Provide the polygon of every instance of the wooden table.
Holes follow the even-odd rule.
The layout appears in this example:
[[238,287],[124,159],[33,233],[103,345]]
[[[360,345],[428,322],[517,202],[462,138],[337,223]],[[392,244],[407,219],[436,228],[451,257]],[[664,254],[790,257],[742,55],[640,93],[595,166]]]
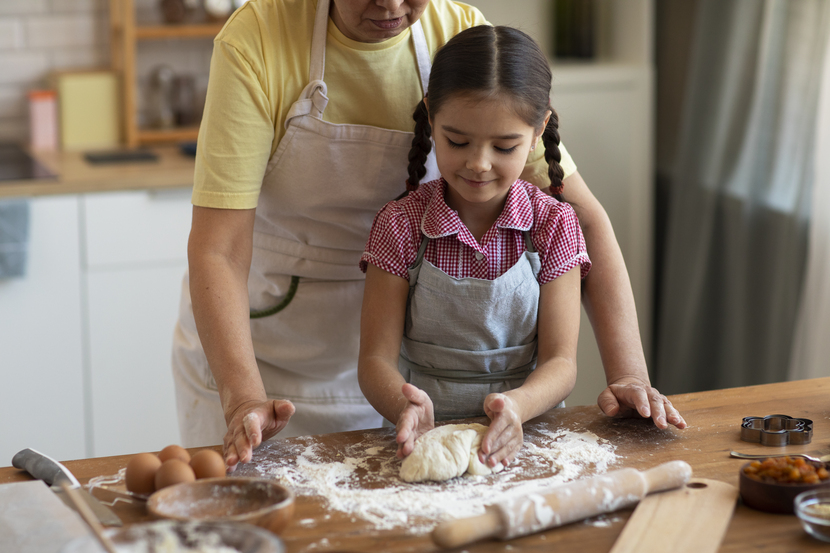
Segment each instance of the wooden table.
[[[621,462],[610,469],[628,466],[642,470],[670,460],[683,459],[692,465],[695,477],[717,479],[737,486],[739,468],[745,461],[728,457],[730,450],[761,453],[822,451],[830,453],[830,377],[812,380],[781,383],[673,396],[671,400],[681,411],[690,426],[684,430],[659,430],[648,421],[629,419],[609,419],[594,406],[574,407],[547,414],[538,420],[551,426],[590,431],[616,445]],[[320,498],[299,496],[294,521],[283,534],[289,552],[322,551],[436,551],[428,536],[412,536],[404,528],[379,532],[345,514],[328,510]],[[767,514],[747,508],[739,502],[720,550],[724,553],[828,551],[828,545],[811,538],[804,532],[795,516]],[[468,552],[539,551],[577,551],[587,553],[609,551],[631,512],[625,511],[611,518],[608,527],[578,523],[508,542],[488,541],[465,547]],[[814,420],[814,432],[811,445],[775,448],[740,441],[740,421],[745,416],[763,416],[777,413]],[[129,456],[66,461],[65,465],[84,483],[94,476],[114,474],[127,463]],[[359,440],[366,433],[352,432],[318,436],[313,440],[334,447]],[[147,514],[139,507],[129,507],[117,502],[115,509],[126,523],[147,520]],[[9,467],[0,469],[0,483],[28,480],[26,474]],[[286,446],[299,439],[284,439]],[[369,433],[389,432],[379,429]]]

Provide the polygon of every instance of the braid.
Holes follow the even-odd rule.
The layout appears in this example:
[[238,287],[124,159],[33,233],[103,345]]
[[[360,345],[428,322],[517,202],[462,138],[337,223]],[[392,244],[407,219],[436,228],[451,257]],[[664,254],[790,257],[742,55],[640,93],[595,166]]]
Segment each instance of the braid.
[[563,183],[564,171],[560,165],[561,155],[559,148],[560,139],[558,125],[559,125],[558,116],[555,110],[551,106],[551,115],[542,135],[542,140],[545,147],[545,159],[549,165],[548,174],[551,181],[550,194],[556,198],[561,200],[564,187]]
[[431,130],[429,122],[428,112],[424,101],[421,100],[415,110],[413,117],[415,124],[414,136],[408,158],[409,162],[408,169],[407,191],[413,191],[417,189],[421,179],[426,173],[426,160],[432,148],[431,138]]

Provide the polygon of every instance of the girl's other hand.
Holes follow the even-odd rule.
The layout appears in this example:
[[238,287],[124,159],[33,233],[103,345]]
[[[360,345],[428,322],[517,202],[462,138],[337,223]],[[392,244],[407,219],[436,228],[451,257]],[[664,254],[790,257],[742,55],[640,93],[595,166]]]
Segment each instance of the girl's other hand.
[[397,436],[396,440],[398,444],[397,457],[402,458],[410,454],[414,448],[415,440],[421,435],[434,428],[434,414],[432,402],[427,393],[406,382],[402,387],[402,393],[409,403],[402,411],[398,418],[396,427],[397,431]]
[[522,422],[517,403],[507,395],[499,392],[486,396],[484,403],[485,414],[492,420],[489,429],[483,438],[479,453],[479,460],[483,463],[492,468],[501,463],[506,466],[513,462],[523,443],[523,435]]
[[267,400],[265,401],[249,401],[238,406],[229,419],[227,431],[224,438],[224,454],[225,462],[229,470],[233,471],[239,462],[247,463],[251,460],[253,451],[257,447],[264,441],[272,437],[285,428],[290,418],[295,413],[295,406],[288,400]]

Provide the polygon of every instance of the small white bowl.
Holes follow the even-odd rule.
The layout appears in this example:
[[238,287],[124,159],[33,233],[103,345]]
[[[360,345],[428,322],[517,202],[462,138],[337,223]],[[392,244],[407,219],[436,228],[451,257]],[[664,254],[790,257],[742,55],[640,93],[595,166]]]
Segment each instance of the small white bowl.
[[812,536],[822,541],[830,542],[830,490],[822,489],[817,489],[801,493],[794,499],[794,510],[806,532]]

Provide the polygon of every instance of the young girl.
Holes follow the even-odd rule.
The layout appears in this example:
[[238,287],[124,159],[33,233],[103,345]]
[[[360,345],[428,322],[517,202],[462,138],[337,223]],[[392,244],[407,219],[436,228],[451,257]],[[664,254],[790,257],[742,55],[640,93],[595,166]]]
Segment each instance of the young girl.
[[[416,438],[434,427],[434,421],[487,415],[492,421],[482,442],[480,459],[491,467],[512,462],[523,443],[522,423],[560,404],[572,390],[576,379],[576,352],[580,311],[580,281],[591,267],[574,210],[519,178],[529,153],[542,137],[554,195],[562,192],[557,113],[550,107],[551,72],[546,58],[530,36],[509,27],[478,26],[462,31],[435,55],[427,95],[415,111],[416,130],[410,155],[408,196],[387,204],[377,215],[360,264],[366,275],[358,368],[360,387],[371,404],[387,419],[396,424],[399,458],[411,453]],[[419,185],[434,140],[440,179]]]

